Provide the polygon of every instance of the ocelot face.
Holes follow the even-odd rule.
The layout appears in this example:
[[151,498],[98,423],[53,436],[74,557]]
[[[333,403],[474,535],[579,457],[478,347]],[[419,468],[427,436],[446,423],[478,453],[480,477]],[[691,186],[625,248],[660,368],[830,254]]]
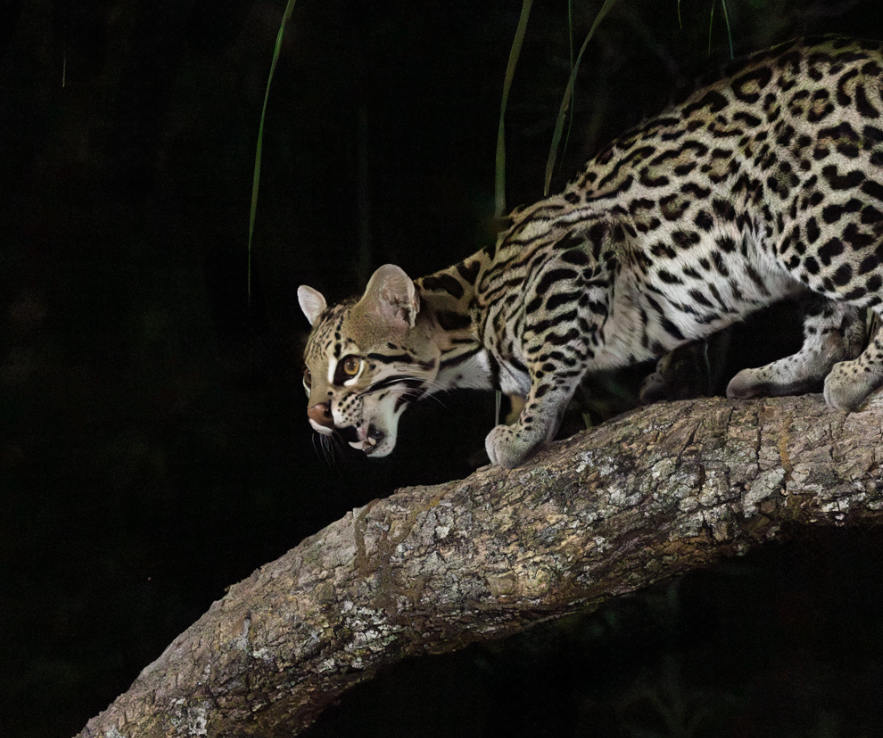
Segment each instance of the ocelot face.
[[438,351],[420,328],[415,326],[418,301],[411,282],[408,300],[392,302],[382,287],[389,286],[385,281],[379,285],[373,277],[364,296],[359,302],[349,301],[328,308],[321,294],[307,286],[299,289],[299,303],[313,326],[305,352],[304,386],[308,396],[308,420],[313,429],[326,436],[337,435],[354,448],[374,457],[383,457],[392,452],[396,443],[399,418],[408,404],[424,395],[432,384],[438,371]]

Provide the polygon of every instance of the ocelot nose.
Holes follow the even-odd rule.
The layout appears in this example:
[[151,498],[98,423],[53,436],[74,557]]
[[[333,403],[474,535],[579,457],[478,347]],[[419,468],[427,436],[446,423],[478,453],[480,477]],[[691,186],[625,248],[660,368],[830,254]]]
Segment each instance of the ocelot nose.
[[308,408],[307,413],[309,418],[318,424],[331,428],[335,427],[329,403],[319,403]]

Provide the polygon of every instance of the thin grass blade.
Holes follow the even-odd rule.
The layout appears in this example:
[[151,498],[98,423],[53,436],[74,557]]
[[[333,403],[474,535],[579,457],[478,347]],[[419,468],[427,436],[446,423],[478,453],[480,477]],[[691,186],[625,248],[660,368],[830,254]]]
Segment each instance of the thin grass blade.
[[252,247],[254,227],[258,198],[262,156],[263,133],[270,89],[276,67],[281,51],[285,27],[291,16],[296,0],[288,0],[277,34],[273,56],[267,82],[260,121],[257,140],[249,222],[248,241],[247,290],[249,304],[251,300],[252,272]]
[[716,4],[716,0],[712,0],[709,23],[708,40],[708,48],[707,53],[710,58],[712,51],[712,33],[714,18]]
[[[574,49],[574,32],[572,12],[572,0],[568,0],[568,25],[569,57],[571,75],[575,66]],[[567,132],[563,146],[563,151],[567,150],[574,119],[572,113],[568,118]],[[576,102],[575,99],[575,89],[571,94],[570,109],[575,109]]]
[[727,33],[727,36],[729,44],[730,58],[734,59],[734,49],[731,28],[726,0],[721,0]]
[[[510,91],[518,59],[521,51],[533,0],[523,0],[521,12],[510,52],[505,75],[503,91],[501,101],[495,162],[495,215],[498,219],[502,217],[506,210],[505,197],[505,183],[506,179],[505,170],[506,159],[505,138],[505,116]],[[501,394],[498,389],[495,394],[496,404],[496,424],[500,424],[500,414]]]
[[520,55],[533,0],[523,0],[522,9],[509,57],[504,82],[499,120],[496,155],[495,178],[495,215],[499,218],[505,213],[505,116],[510,91],[518,59]]

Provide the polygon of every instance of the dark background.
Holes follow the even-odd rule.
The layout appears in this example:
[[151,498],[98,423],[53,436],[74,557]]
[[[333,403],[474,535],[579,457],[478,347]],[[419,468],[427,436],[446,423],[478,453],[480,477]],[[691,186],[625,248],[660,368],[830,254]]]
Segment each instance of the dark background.
[[[493,421],[493,397],[467,393],[424,403],[406,413],[395,457],[370,463],[354,454],[322,458],[305,421],[299,354],[307,325],[296,304],[296,286],[307,282],[333,299],[357,292],[377,265],[394,261],[415,277],[453,263],[493,239],[494,153],[503,77],[521,5],[513,0],[299,0],[285,36],[264,131],[264,163],[255,237],[251,302],[247,295],[247,227],[258,120],[283,3],[266,0],[5,0],[0,15],[0,736],[36,738],[74,734],[231,585],[351,509],[406,484],[438,482],[470,473]],[[316,726],[313,736],[874,736],[883,734],[883,576],[881,535],[822,531],[613,604],[602,611],[454,655],[410,662],[356,691]],[[704,0],[621,0],[589,44],[575,94],[575,120],[556,185],[561,186],[600,144],[661,106],[673,88],[729,56],[722,4]],[[507,111],[508,204],[539,198],[551,133],[571,63],[566,1],[536,0]],[[827,32],[883,38],[883,5],[878,1],[727,0],[736,54],[799,35]],[[601,4],[574,1],[573,28],[577,49]]]

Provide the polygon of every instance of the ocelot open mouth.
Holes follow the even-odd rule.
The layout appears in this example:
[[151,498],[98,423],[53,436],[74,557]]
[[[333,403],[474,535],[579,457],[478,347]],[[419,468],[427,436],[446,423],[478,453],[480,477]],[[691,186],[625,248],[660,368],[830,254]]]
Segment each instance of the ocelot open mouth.
[[367,432],[361,428],[351,426],[341,430],[341,434],[350,446],[369,455],[373,453],[378,445],[386,439],[387,433],[372,424],[368,424]]

